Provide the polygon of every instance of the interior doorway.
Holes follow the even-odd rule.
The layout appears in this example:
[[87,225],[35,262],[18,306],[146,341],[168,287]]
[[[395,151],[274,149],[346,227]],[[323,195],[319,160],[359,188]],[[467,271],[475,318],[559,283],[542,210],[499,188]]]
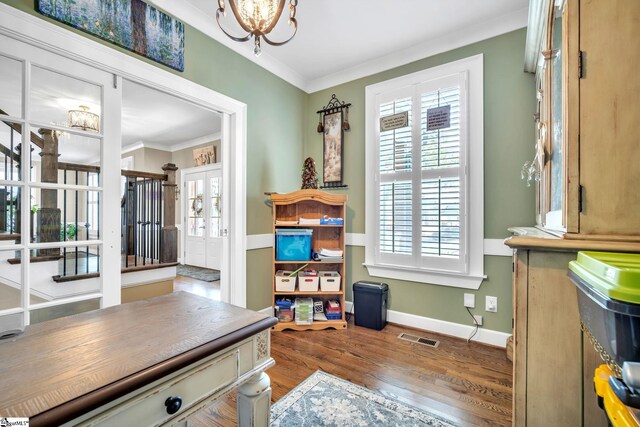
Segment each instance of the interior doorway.
[[[102,88],[120,92],[126,80],[154,89],[201,107],[221,114],[221,160],[226,166],[223,170],[226,200],[228,232],[222,239],[222,263],[229,267],[221,272],[221,299],[241,307],[246,306],[246,255],[245,251],[246,225],[246,146],[247,108],[245,104],[131,56],[90,40],[7,5],[0,3],[0,34],[49,51],[53,55],[67,58],[79,63],[69,69],[74,71],[86,65],[108,73]],[[102,176],[103,203],[99,207],[105,211],[101,225],[104,232],[97,243],[102,245],[104,251],[102,257],[106,265],[118,264],[119,252],[119,234],[118,214],[120,155],[120,123],[103,123],[102,127],[119,135],[107,138],[111,142],[102,145],[102,166],[111,176]],[[120,117],[121,97],[116,97],[118,102],[102,102],[102,117]],[[112,299],[117,304],[120,279],[108,280],[102,280],[110,285],[104,292],[104,299]],[[22,223],[29,223],[29,209],[22,209]],[[24,191],[22,205],[29,206],[28,192]],[[25,127],[25,117],[17,117],[16,121]],[[11,56],[19,60],[23,57],[21,52]],[[60,247],[73,245],[61,241]],[[11,181],[11,186],[25,186]],[[165,115],[166,121],[174,118],[170,115]],[[87,79],[91,80],[92,73],[87,73]],[[21,250],[25,249],[25,245],[19,245]]]
[[184,200],[183,210],[184,214],[183,220],[184,240],[184,264],[217,270],[222,270],[222,238],[224,234],[222,192],[222,169],[220,164],[183,170],[182,177]]

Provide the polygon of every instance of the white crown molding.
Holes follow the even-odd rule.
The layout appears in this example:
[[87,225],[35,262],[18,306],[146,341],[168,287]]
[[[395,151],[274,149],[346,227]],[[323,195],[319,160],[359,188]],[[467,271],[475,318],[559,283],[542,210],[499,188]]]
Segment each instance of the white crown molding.
[[160,144],[141,141],[136,142],[122,148],[121,154],[125,154],[141,148],[148,148],[172,153],[184,149],[204,144],[210,142],[220,141],[222,136],[221,131],[189,140],[172,145],[168,147]]
[[308,82],[304,88],[308,93],[312,93],[394,68],[429,57],[516,30],[527,26],[527,20],[528,8],[524,8],[466,28],[462,31],[458,31],[434,39],[426,40],[420,44],[362,63],[358,65]]
[[173,152],[211,142],[220,141],[222,136],[220,131],[212,134],[202,136],[173,145],[169,147],[169,151]]
[[305,79],[298,73],[284,64],[268,55],[268,49],[264,50],[260,57],[256,57],[253,53],[253,45],[250,43],[241,43],[233,41],[223,34],[215,22],[215,18],[210,18],[206,13],[188,2],[171,0],[153,0],[154,5],[205,34],[228,48],[287,82],[303,90],[306,84]]
[[[467,28],[463,31],[425,41],[419,45],[396,52],[314,80],[306,79],[292,68],[269,56],[267,50],[258,58],[253,54],[250,44],[235,42],[222,33],[213,20],[203,11],[187,2],[177,2],[173,0],[153,0],[154,5],[200,31],[245,58],[305,92],[311,93],[390,69],[418,60],[522,28],[527,26],[528,7]],[[14,14],[25,13],[0,2],[0,12]],[[95,50],[111,55],[105,49],[120,53],[108,47],[102,45]],[[95,42],[85,38],[88,46],[96,46]],[[64,28],[56,27],[58,32],[69,31]],[[82,58],[73,58],[86,63]]]
[[126,146],[122,148],[121,153],[121,154],[125,154],[136,150],[145,147],[143,141],[138,141]]

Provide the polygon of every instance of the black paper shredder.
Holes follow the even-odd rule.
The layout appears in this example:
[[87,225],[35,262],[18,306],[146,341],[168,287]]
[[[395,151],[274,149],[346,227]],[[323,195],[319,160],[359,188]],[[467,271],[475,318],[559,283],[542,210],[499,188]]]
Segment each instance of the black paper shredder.
[[385,283],[360,281],[353,284],[353,290],[355,325],[377,330],[381,330],[386,326],[387,320],[388,285]]

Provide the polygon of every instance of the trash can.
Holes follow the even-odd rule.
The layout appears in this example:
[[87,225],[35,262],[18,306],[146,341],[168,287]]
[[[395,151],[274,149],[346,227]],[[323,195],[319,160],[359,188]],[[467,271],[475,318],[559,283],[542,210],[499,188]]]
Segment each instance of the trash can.
[[355,325],[377,330],[381,330],[386,326],[387,321],[388,286],[386,283],[360,281],[353,284],[353,293],[355,317]]

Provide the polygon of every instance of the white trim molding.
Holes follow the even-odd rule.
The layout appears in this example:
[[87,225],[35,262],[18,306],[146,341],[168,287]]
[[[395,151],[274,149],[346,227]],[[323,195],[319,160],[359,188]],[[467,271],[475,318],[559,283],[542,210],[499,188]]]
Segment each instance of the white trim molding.
[[[500,256],[511,257],[513,254],[512,249],[504,244],[504,239],[484,239],[484,256]],[[269,248],[273,247],[274,241],[272,234],[254,234],[246,236],[246,250],[251,250]],[[346,233],[346,246],[365,247],[366,245],[366,233]]]
[[498,16],[491,20],[467,27],[463,31],[459,30],[434,39],[426,40],[421,43],[385,56],[370,60],[353,67],[309,81],[302,89],[312,93],[332,87],[361,78],[382,72],[426,58],[520,29],[527,27],[527,7],[511,13]]
[[220,131],[212,134],[206,135],[189,140],[178,143],[170,146],[166,146],[161,144],[144,142],[145,141],[138,141],[126,146],[122,148],[121,154],[125,154],[141,148],[148,148],[172,153],[180,150],[218,141],[220,141],[222,136]]
[[274,245],[274,238],[273,234],[257,234],[253,235],[246,235],[246,250],[251,250],[268,248],[272,248]]
[[[437,319],[410,314],[392,310],[388,310],[387,315],[387,321],[395,324],[433,332],[460,338],[467,339],[472,333],[475,327]],[[471,340],[477,342],[499,347],[505,348],[507,339],[511,334],[479,327],[477,334]],[[352,302],[346,300],[345,305],[345,311],[351,313],[353,306]]]
[[152,283],[175,279],[176,275],[176,266],[171,267],[166,267],[149,270],[135,271],[123,273],[121,277],[121,288],[127,288]]
[[513,250],[504,244],[504,239],[484,239],[484,255],[495,256],[500,256],[513,257]]

